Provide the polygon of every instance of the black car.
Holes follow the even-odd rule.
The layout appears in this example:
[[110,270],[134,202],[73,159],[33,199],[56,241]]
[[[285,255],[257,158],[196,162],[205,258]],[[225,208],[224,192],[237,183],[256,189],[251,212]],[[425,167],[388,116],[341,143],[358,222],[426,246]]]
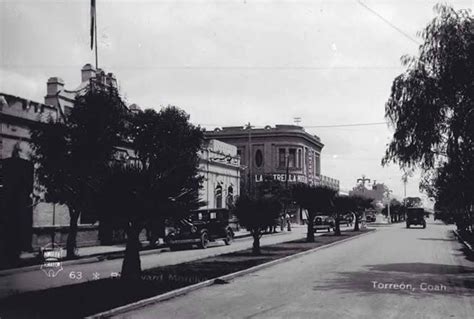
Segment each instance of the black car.
[[420,225],[424,228],[426,228],[425,213],[424,209],[422,208],[408,208],[406,212],[406,226],[408,229],[412,225]]
[[375,214],[370,214],[370,213],[366,215],[366,222],[374,222],[376,221],[376,217]]
[[323,215],[319,215],[315,217],[313,227],[314,232],[317,232],[317,230],[327,230],[328,232],[335,227],[335,222],[334,218],[329,216]]
[[230,212],[226,209],[208,209],[204,210],[199,210],[191,212],[187,217],[174,221],[169,221],[166,231],[165,242],[173,249],[187,245],[197,244],[201,248],[207,248],[210,241],[223,240],[226,245],[230,245],[234,237],[234,233],[229,224]]

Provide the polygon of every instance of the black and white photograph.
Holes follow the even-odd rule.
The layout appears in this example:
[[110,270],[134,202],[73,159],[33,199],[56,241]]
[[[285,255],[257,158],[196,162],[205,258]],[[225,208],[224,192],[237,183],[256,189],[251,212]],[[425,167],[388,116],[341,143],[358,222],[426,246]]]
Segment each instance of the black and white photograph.
[[0,0],[0,319],[20,318],[261,319],[369,319],[421,319],[474,318],[474,0]]

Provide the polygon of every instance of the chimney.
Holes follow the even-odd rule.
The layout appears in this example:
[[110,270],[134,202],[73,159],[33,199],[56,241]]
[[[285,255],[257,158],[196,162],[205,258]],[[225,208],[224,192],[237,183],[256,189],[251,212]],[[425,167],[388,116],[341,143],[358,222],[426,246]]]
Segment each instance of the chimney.
[[114,88],[117,88],[117,81],[113,73],[108,73],[106,77],[106,84]]
[[59,91],[63,90],[64,86],[64,82],[61,78],[57,77],[52,77],[48,79],[47,84],[47,96],[52,96],[56,95]]
[[84,82],[90,81],[89,80],[90,78],[95,77],[96,73],[95,69],[93,68],[91,64],[85,64],[81,70],[81,81]]

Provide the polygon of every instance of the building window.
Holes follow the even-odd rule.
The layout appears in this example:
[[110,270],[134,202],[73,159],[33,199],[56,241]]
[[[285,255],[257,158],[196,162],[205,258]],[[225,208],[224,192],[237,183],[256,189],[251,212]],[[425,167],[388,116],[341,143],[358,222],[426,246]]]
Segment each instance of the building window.
[[300,149],[298,149],[297,156],[297,167],[300,168],[302,167],[302,150]]
[[320,175],[321,173],[321,169],[320,156],[319,154],[315,154],[315,166],[316,174]]
[[292,168],[296,167],[296,149],[292,148],[290,148],[289,151],[288,163],[288,167]]
[[222,186],[220,185],[218,185],[215,190],[215,204],[216,208],[222,208]]
[[227,194],[228,192],[226,199],[226,207],[229,209],[233,208],[234,201],[233,194],[233,188],[234,187],[230,186],[228,188]]
[[279,167],[286,167],[286,150],[283,148],[279,148],[279,152],[278,154],[279,158],[278,159]]
[[258,149],[255,154],[255,163],[257,167],[261,167],[263,163],[263,155],[261,150],[259,149]]

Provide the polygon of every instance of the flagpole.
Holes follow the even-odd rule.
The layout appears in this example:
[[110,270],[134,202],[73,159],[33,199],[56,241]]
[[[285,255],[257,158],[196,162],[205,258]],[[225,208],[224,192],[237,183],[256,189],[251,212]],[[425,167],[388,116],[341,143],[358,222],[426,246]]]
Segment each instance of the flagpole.
[[94,38],[95,44],[95,60],[96,70],[98,70],[98,54],[97,37],[97,11],[95,7],[95,14],[94,32],[95,40]]

